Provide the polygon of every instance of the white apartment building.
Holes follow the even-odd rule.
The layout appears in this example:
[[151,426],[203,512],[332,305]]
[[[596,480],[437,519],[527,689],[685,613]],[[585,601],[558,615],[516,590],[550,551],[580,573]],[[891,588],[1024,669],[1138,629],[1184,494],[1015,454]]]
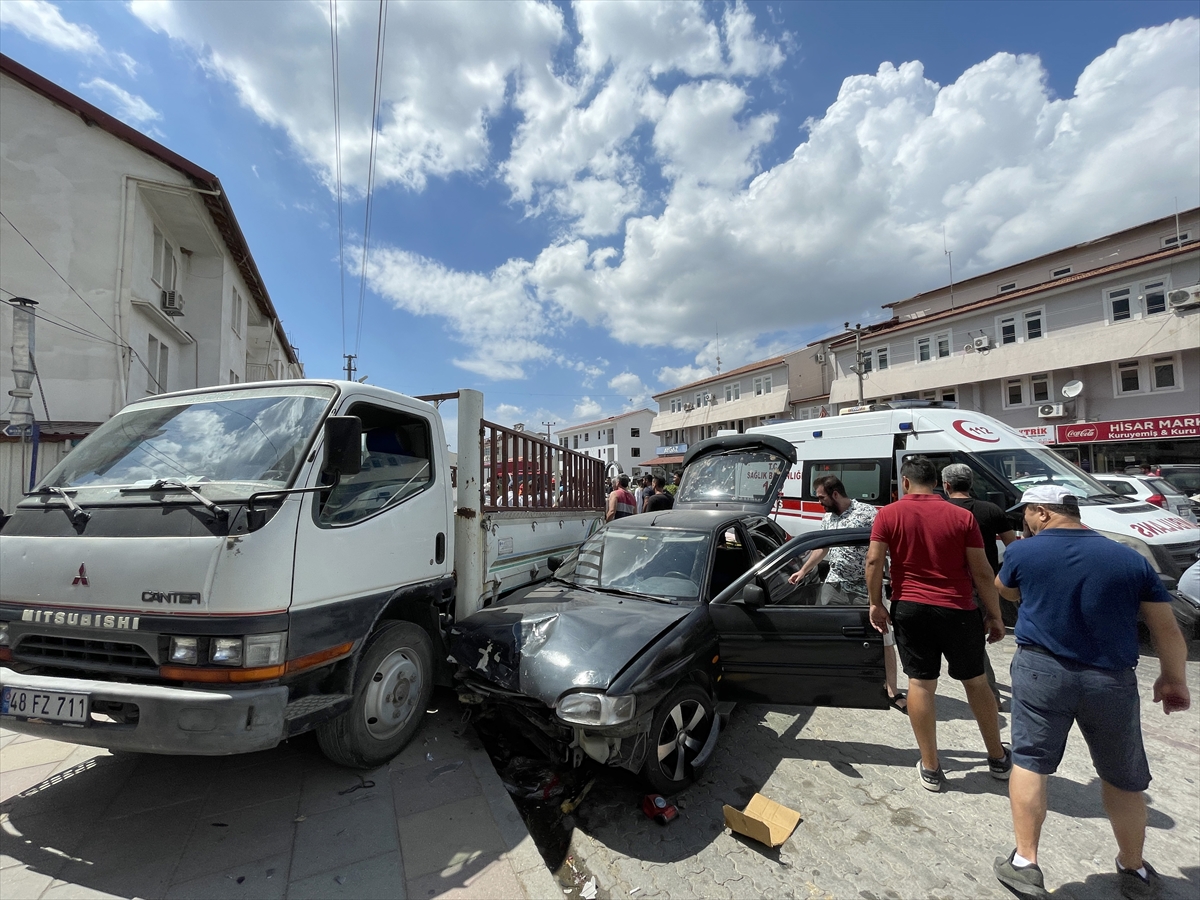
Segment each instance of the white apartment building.
[[857,367],[854,336],[843,334],[828,340],[833,353],[830,403],[842,408],[858,403],[859,368],[866,402],[906,399],[953,401],[963,408],[980,411],[1048,444],[1094,472],[1121,471],[1129,464],[1196,462],[1200,459],[1200,298],[1187,294],[1200,280],[1200,209],[1170,216],[890,304],[894,317],[863,331],[861,367]]
[[[301,377],[304,369],[288,339],[218,177],[5,56],[0,57],[0,250],[3,261],[0,332],[13,335],[12,297],[36,300],[34,412],[39,424],[38,479],[76,443],[130,401],[161,392],[210,385]],[[10,508],[30,482],[31,438],[0,437],[0,507]],[[0,397],[14,386],[11,340],[0,340]]]
[[611,473],[615,463],[618,471],[635,476],[649,470],[649,460],[654,454],[655,439],[650,427],[654,418],[653,411],[646,408],[562,429],[555,433],[561,446],[607,462]]
[[658,440],[654,458],[646,464],[672,470],[679,467],[688,446],[724,431],[738,432],[779,419],[805,419],[829,413],[825,347],[817,343],[787,354],[762,360],[654,395],[660,409],[653,422],[653,432]]

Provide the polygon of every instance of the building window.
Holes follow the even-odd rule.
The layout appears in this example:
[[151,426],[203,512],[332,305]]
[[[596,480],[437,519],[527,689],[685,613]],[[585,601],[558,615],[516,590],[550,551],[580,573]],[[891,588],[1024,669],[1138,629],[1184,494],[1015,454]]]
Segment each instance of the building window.
[[1137,360],[1116,363],[1116,391],[1118,395],[1141,393],[1140,365]]
[[1049,382],[1048,375],[1044,374],[1030,376],[1031,399],[1033,403],[1041,403],[1050,400]]
[[873,367],[873,355],[871,351],[864,351],[862,355],[861,366],[862,373],[866,374],[871,372]]
[[925,362],[931,360],[931,338],[925,337],[917,340],[917,362]]
[[1050,274],[1051,278],[1059,278],[1071,274],[1073,270],[1070,265],[1051,270]]
[[935,336],[935,340],[938,358],[949,358],[951,354],[951,334],[947,332]]
[[941,400],[944,402],[955,402],[957,393],[955,388],[944,388],[941,392]]
[[147,370],[147,393],[155,394],[167,391],[168,374],[169,346],[150,335],[148,341],[148,348],[146,364]]
[[1165,281],[1157,281],[1143,285],[1142,290],[1142,296],[1145,315],[1152,315],[1166,312],[1166,292]]
[[764,394],[768,394],[772,392],[772,376],[768,375],[764,376],[753,378],[753,388],[755,396],[759,396]]
[[630,430],[630,437],[640,437],[640,428],[632,427]]
[[1013,291],[1017,289],[1017,282],[1013,281],[998,286],[997,293],[1001,294]]
[[631,447],[630,454],[631,458],[640,458],[640,447]]
[[885,347],[875,349],[876,361],[876,368],[881,371],[888,369],[888,348]]
[[1024,399],[1023,382],[1021,378],[1013,378],[1006,381],[1006,389],[1005,407],[1012,407],[1021,406],[1025,405]]
[[164,237],[156,225],[153,230],[154,241],[152,279],[163,290],[174,290],[176,285],[176,267],[173,247]]
[[1151,390],[1172,390],[1176,388],[1176,365],[1173,357],[1160,357],[1152,360],[1152,375]]
[[229,375],[229,384],[238,384],[241,380],[235,371],[230,370]]
[[1117,288],[1106,292],[1108,310],[1110,321],[1115,322],[1130,319],[1131,315],[1130,301],[1131,297],[1131,287]]
[[1172,234],[1161,239],[1161,248],[1171,248],[1191,241],[1192,237],[1190,231],[1184,231],[1177,234]]
[[1040,373],[1006,379],[1004,385],[1004,408],[1012,408],[1038,404],[1049,401],[1053,392],[1052,377],[1047,373]]
[[740,399],[740,382],[725,385],[724,390],[726,402],[731,402]]
[[675,413],[684,411],[683,410],[684,403],[682,398],[674,398],[670,400],[670,412]]
[[1003,345],[1017,343],[1016,323],[1016,319],[1013,315],[999,320],[998,330],[1000,338],[1000,343]]
[[573,435],[573,449],[578,450],[579,448],[579,435]]
[[242,323],[244,311],[243,299],[235,286],[232,290],[232,330],[236,335],[241,336],[242,332]]
[[1039,338],[1043,336],[1043,311],[1040,309],[1036,310],[1028,311],[1023,314],[1026,340],[1031,340]]

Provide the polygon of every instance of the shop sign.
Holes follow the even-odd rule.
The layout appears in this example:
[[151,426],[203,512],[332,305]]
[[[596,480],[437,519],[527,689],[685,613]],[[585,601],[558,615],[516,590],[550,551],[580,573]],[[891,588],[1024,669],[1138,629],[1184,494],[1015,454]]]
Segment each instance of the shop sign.
[[1017,431],[1026,437],[1043,444],[1052,444],[1056,442],[1056,426],[1048,425],[1018,428]]
[[686,452],[688,445],[685,443],[680,443],[656,447],[656,455],[661,456],[680,455]]
[[1180,417],[1158,417],[1145,419],[1073,424],[1057,426],[1057,444],[1108,441],[1164,439],[1177,438],[1200,438],[1200,416]]

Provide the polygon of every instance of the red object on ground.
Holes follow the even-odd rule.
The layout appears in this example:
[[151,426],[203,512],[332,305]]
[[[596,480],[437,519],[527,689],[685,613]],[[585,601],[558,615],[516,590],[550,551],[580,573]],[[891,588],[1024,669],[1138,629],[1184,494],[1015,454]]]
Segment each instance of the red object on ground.
[[668,802],[662,795],[654,794],[648,794],[643,799],[642,808],[645,815],[664,825],[678,817],[678,811],[676,807]]

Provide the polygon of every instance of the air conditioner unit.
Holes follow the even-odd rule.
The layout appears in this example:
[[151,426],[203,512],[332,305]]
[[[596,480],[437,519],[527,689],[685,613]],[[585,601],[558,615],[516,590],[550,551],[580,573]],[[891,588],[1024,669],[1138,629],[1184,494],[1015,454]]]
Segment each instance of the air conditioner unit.
[[1038,406],[1038,417],[1046,419],[1053,418],[1061,418],[1064,414],[1064,403],[1045,403]]
[[163,312],[169,316],[180,316],[184,315],[184,299],[181,292],[173,290],[163,290],[161,293],[161,305]]
[[986,350],[991,348],[991,337],[984,335],[980,335],[972,339],[973,348],[976,350]]
[[1190,287],[1171,291],[1168,295],[1168,302],[1171,308],[1175,310],[1179,310],[1200,307],[1200,285]]
[[694,410],[694,405],[690,403],[685,403],[683,408],[685,412]]
[[822,364],[826,362],[826,357],[824,353],[818,352],[815,356],[815,360],[818,364]]

